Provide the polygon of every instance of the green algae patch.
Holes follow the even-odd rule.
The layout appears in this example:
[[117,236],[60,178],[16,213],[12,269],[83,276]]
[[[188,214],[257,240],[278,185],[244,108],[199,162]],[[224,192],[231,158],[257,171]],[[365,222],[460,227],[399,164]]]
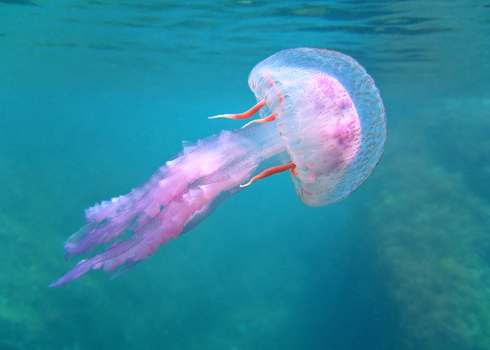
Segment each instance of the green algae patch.
[[[383,162],[386,166],[382,167],[378,176],[387,179],[378,189],[376,200],[371,203],[371,217],[372,237],[375,241],[380,261],[387,269],[390,275],[387,285],[391,297],[398,306],[402,347],[406,349],[490,349],[490,269],[488,264],[490,248],[490,207],[483,193],[475,192],[466,174],[479,169],[455,171],[446,167],[441,157],[433,158],[440,150],[424,146],[438,142],[425,133],[438,128],[416,130],[413,125],[405,125],[403,135],[394,131]],[[459,128],[455,125],[448,125],[459,142],[477,143],[473,139],[475,128]],[[438,119],[443,123],[460,123],[461,111],[443,111],[445,117]]]

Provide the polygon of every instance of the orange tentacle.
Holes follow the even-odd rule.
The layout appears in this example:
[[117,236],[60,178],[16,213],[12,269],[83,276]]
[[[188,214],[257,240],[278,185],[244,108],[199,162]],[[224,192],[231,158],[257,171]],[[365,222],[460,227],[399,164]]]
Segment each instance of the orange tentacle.
[[274,114],[272,114],[264,118],[258,119],[253,120],[241,127],[244,128],[250,125],[250,124],[257,123],[262,123],[271,121],[275,120],[275,118]]
[[255,176],[247,183],[243,185],[240,185],[240,187],[246,187],[248,186],[257,180],[259,180],[270,176],[275,174],[289,170],[293,173],[293,174],[297,172],[295,171],[296,165],[291,161],[286,164],[272,167],[265,170],[259,174]]
[[266,104],[265,100],[260,100],[257,104],[247,111],[242,113],[236,114],[226,114],[218,115],[211,117],[208,119],[224,118],[240,120],[249,118],[255,114]]

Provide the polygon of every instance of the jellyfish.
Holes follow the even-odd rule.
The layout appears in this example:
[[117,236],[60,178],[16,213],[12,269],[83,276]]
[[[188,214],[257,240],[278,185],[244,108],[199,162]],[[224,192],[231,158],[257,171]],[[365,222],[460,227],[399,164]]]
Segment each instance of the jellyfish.
[[250,73],[248,82],[257,99],[257,104],[245,113],[219,115],[211,118],[247,119],[258,113],[261,117],[233,130],[226,130],[185,147],[181,152],[162,166],[145,182],[125,195],[95,205],[85,210],[86,225],[68,238],[64,245],[67,259],[74,255],[91,253],[95,246],[102,246],[102,251],[80,262],[49,287],[59,287],[83,275],[91,269],[100,269],[118,275],[154,253],[160,246],[197,226],[218,206],[233,195],[248,187],[255,181],[280,172],[289,171],[299,197],[307,206],[318,207],[342,200],[359,187],[373,171],[382,156],[387,136],[385,111],[382,100],[372,78],[356,60],[340,52],[315,48],[295,48],[281,51],[258,63]]

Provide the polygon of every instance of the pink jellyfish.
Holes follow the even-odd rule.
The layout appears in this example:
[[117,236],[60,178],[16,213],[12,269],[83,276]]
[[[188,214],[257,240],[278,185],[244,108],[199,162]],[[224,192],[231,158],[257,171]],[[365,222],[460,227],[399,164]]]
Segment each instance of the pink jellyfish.
[[50,286],[57,287],[76,279],[91,269],[103,269],[107,272],[119,268],[116,275],[130,268],[153,253],[162,245],[195,227],[225,200],[257,180],[276,173],[289,170],[299,196],[307,206],[318,207],[343,199],[359,187],[373,171],[382,156],[387,134],[383,102],[373,80],[362,66],[352,58],[339,52],[313,48],[297,48],[280,51],[256,65],[250,74],[248,82],[258,101],[254,107],[242,114],[228,114],[216,116],[234,119],[246,119],[260,111],[261,119],[254,120],[243,127],[211,136],[188,147],[156,171],[148,180],[128,194],[99,203],[85,211],[86,225],[68,239],[64,245],[67,257],[92,251],[95,246],[112,243],[107,249],[81,262]]

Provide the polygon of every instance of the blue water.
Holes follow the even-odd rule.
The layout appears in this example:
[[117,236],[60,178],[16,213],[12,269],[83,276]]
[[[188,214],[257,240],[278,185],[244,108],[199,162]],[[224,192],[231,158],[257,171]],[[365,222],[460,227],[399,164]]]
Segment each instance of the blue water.
[[[188,1],[72,1],[25,1],[0,1],[0,239],[0,349],[405,349],[486,349],[490,348],[490,142],[487,134],[490,129],[490,6],[484,1]],[[281,49],[302,46],[321,47],[341,51],[356,58],[374,78],[387,108],[389,138],[385,155],[367,183],[345,200],[319,209],[303,206],[286,174],[260,181],[223,204],[201,225],[163,248],[128,272],[109,282],[105,273],[95,271],[57,290],[46,287],[75,264],[63,260],[62,242],[84,224],[83,209],[136,187],[181,149],[181,141],[192,141],[238,126],[229,120],[207,120],[208,116],[246,110],[256,101],[247,86],[247,75],[256,63]]]

